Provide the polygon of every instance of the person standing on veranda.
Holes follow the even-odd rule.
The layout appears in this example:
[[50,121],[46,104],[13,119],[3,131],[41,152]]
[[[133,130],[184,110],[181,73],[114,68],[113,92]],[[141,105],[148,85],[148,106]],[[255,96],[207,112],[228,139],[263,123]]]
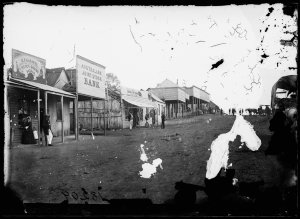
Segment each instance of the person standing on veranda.
[[43,124],[42,128],[43,128],[44,133],[46,136],[46,146],[52,146],[52,142],[53,136],[51,129],[50,116],[46,114],[44,117]]
[[130,128],[129,126],[130,130],[132,130],[133,124],[133,116],[131,112],[129,112],[128,119],[130,123]]

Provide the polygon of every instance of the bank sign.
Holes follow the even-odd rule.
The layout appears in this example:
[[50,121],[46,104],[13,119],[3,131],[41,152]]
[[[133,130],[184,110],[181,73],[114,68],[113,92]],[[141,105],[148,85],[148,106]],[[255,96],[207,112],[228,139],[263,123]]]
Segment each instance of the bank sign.
[[28,80],[40,83],[46,84],[46,60],[26,53],[13,49],[12,50],[12,77],[15,78]]
[[106,95],[105,94],[105,86],[106,88],[105,79],[106,81],[105,74],[105,67],[99,64],[85,58],[78,55],[76,57],[77,83],[77,90],[78,94],[87,95],[93,97],[104,99],[105,99]]

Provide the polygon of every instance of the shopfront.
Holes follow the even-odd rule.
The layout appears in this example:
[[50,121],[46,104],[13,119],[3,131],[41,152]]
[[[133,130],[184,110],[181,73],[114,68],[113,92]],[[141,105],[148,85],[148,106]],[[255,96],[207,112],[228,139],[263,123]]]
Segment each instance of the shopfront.
[[[41,130],[40,123],[45,111],[50,117],[51,130],[54,138],[59,136],[61,142],[64,142],[64,137],[73,135],[74,130],[70,129],[71,119],[75,120],[77,118],[70,118],[70,105],[75,104],[75,96],[67,92],[45,85],[29,81],[24,81],[16,79],[10,78],[5,84],[7,91],[7,106],[10,123],[9,130],[9,143],[11,146],[19,144],[34,144],[39,143],[40,138],[34,138],[34,130],[36,134],[41,135]],[[29,122],[31,130],[25,127],[29,125]],[[42,139],[43,144],[45,144],[44,139]]]
[[108,115],[107,111],[107,100],[106,83],[105,66],[88,59],[77,54],[76,59],[76,68],[72,69],[67,69],[66,73],[70,79],[70,83],[68,86],[64,86],[63,89],[70,92],[76,96],[75,112],[74,116],[78,118],[78,122],[74,124],[75,130],[76,135],[78,140],[78,136],[83,129],[92,132],[100,130],[102,126],[105,135],[106,134],[107,120]]
[[[64,137],[71,134],[70,125],[70,105],[75,103],[76,100],[75,95],[57,88],[46,85],[45,70],[46,61],[45,60],[17,50],[12,50],[13,61],[13,65],[11,69],[9,69],[8,76],[4,79],[6,99],[5,102],[6,119],[5,128],[7,138],[5,140],[5,144],[12,146],[20,144],[36,144],[40,145],[41,141],[45,146],[46,144],[45,140],[42,136],[41,129],[42,131],[41,122],[46,114],[50,115],[51,130],[54,137],[60,137],[61,142],[64,142]],[[76,120],[76,117],[72,119]]]
[[153,125],[152,122],[152,117],[156,118],[153,120],[157,121],[157,108],[155,103],[148,98],[143,95],[143,91],[140,91],[133,89],[122,87],[121,89],[121,93],[123,104],[123,114],[122,112],[123,118],[122,117],[123,123],[123,128],[129,128],[129,123],[128,118],[129,112],[131,112],[133,116],[133,127],[144,127],[146,124],[146,120],[145,118],[147,113],[149,116],[149,120],[147,121],[149,125]]

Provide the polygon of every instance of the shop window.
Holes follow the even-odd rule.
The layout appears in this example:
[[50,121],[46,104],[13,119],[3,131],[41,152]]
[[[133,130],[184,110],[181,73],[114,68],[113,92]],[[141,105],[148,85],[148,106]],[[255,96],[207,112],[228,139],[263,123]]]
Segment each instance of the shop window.
[[61,101],[58,101],[56,104],[56,110],[57,116],[57,120],[60,121],[62,120],[62,112]]

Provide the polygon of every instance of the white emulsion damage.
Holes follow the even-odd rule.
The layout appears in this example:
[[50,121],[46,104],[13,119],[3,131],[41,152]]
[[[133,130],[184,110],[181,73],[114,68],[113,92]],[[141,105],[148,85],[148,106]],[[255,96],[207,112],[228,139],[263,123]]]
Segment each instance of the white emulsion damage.
[[222,167],[226,169],[228,167],[229,151],[229,141],[233,141],[239,134],[241,137],[241,142],[244,142],[247,147],[251,150],[254,151],[258,150],[261,145],[261,141],[254,131],[253,126],[240,115],[236,115],[236,119],[230,131],[227,133],[220,134],[211,144],[211,154],[209,159],[207,163],[207,167],[206,178],[211,179],[217,176]]

